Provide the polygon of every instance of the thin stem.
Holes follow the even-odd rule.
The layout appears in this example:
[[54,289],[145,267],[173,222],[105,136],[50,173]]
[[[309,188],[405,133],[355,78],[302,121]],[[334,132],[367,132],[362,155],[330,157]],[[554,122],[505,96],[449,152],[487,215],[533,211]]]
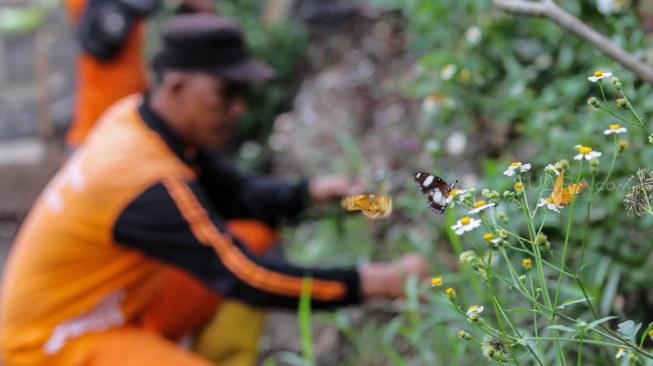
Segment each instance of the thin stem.
[[[573,214],[572,216],[575,201],[572,196],[572,200],[569,207],[567,225],[565,233],[565,237],[562,254],[561,263],[562,267],[566,266],[566,261],[568,250]],[[561,288],[562,285],[563,273],[560,272],[556,288],[555,299],[553,304],[555,308],[558,302]],[[577,176],[575,182],[578,183],[581,177],[583,168],[583,160],[580,160],[581,165]],[[553,317],[551,320],[554,321]]]
[[577,359],[577,366],[581,366],[582,364],[582,360],[583,342],[583,338],[581,335],[580,341],[578,346]]

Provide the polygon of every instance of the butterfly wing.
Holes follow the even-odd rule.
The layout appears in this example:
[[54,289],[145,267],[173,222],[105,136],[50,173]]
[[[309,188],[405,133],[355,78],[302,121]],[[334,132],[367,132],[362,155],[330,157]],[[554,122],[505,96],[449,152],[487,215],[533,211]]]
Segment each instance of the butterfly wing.
[[369,195],[364,194],[351,196],[346,197],[341,200],[341,206],[347,210],[350,211],[362,210],[365,207],[369,206]]
[[421,193],[428,194],[432,190],[438,187],[444,187],[448,189],[447,183],[439,177],[433,174],[425,172],[418,172],[413,176],[416,182]]
[[442,179],[436,175],[425,172],[416,172],[414,178],[421,192],[427,195],[427,205],[435,214],[442,214],[445,210],[448,204],[447,202],[447,198],[454,187],[455,183],[450,186]]
[[436,214],[443,214],[447,206],[447,204],[445,201],[444,203],[436,201],[433,199],[433,195],[429,195],[427,199],[428,205],[429,208]]
[[388,217],[392,211],[392,200],[390,196],[386,195],[370,195],[364,194],[362,195],[358,195],[346,197],[341,200],[341,206],[350,211],[360,210],[366,216],[373,219]]
[[557,177],[551,197],[552,202],[557,205],[562,205],[563,197],[563,188],[564,174],[564,170],[561,170],[559,175]]
[[392,210],[392,200],[390,196],[386,195],[379,196],[374,196],[374,198],[370,200],[370,205],[362,210],[363,214],[368,217],[372,219],[378,219],[387,217],[391,214]]
[[564,206],[570,204],[574,200],[575,196],[581,192],[588,185],[584,180],[579,183],[575,184],[571,184],[568,186],[563,188],[562,193],[561,205]]

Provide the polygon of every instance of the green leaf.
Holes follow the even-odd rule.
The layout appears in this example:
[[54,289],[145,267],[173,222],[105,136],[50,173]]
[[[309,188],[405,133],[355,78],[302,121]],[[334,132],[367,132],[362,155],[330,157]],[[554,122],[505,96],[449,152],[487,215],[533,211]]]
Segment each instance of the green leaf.
[[565,332],[571,332],[575,333],[577,331],[574,329],[561,325],[552,325],[545,328],[548,330],[559,330]]
[[647,336],[649,331],[653,328],[653,322],[651,322],[644,331],[641,336],[640,341],[639,347],[642,348],[645,340]]
[[590,323],[589,324],[586,329],[592,329],[598,325],[610,320],[613,319],[618,318],[615,316],[609,316],[607,317],[601,318]]
[[635,323],[631,319],[622,323],[618,324],[618,331],[620,335],[629,340],[633,341],[642,325],[642,323]]
[[[584,297],[579,297],[581,298],[576,298],[570,299],[564,302],[558,306],[558,309],[563,309],[568,306],[580,303],[585,303],[586,301]],[[589,299],[592,300],[592,298]]]

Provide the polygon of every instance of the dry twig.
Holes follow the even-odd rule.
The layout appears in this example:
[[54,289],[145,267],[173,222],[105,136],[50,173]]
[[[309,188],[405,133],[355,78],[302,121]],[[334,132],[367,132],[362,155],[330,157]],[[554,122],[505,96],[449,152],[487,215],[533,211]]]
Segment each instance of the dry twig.
[[586,41],[609,57],[618,62],[631,71],[639,78],[649,83],[653,84],[653,68],[638,59],[583,22],[555,4],[553,0],[528,1],[522,0],[493,0],[493,4],[498,8],[508,13],[522,15],[546,17],[559,25],[564,29]]

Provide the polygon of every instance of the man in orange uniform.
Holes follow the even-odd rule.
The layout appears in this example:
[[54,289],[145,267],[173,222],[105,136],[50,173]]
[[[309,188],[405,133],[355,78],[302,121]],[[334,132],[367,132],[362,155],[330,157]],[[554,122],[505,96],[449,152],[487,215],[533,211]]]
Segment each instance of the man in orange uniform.
[[[146,67],[144,57],[145,18],[153,13],[158,7],[160,0],[66,0],[71,19],[75,26],[78,41],[81,49],[77,61],[77,92],[72,123],[66,137],[66,143],[70,149],[74,149],[82,143],[92,127],[107,108],[119,99],[132,94],[144,91],[147,85]],[[183,0],[182,5],[193,11],[213,11],[210,0]]]
[[[163,47],[153,61],[157,82],[150,94],[129,96],[109,109],[84,144],[64,165],[39,198],[20,231],[3,275],[0,309],[0,348],[5,366],[76,365],[198,365],[210,363],[171,342],[179,332],[191,331],[211,313],[216,298],[196,287],[166,282],[165,269],[171,264],[188,273],[216,293],[260,306],[295,308],[306,277],[312,278],[311,296],[314,308],[330,308],[355,304],[375,295],[393,298],[404,296],[404,280],[408,274],[424,275],[427,269],[423,257],[413,254],[391,263],[369,263],[356,268],[302,268],[282,261],[257,257],[245,244],[249,240],[269,240],[255,230],[239,230],[234,220],[252,219],[271,224],[295,215],[312,202],[322,202],[341,192],[336,186],[316,179],[292,183],[271,178],[244,175],[205,149],[224,146],[245,109],[242,91],[246,85],[268,79],[272,70],[250,57],[238,26],[230,20],[207,14],[176,17],[166,28]],[[174,311],[152,311],[166,301]]]

